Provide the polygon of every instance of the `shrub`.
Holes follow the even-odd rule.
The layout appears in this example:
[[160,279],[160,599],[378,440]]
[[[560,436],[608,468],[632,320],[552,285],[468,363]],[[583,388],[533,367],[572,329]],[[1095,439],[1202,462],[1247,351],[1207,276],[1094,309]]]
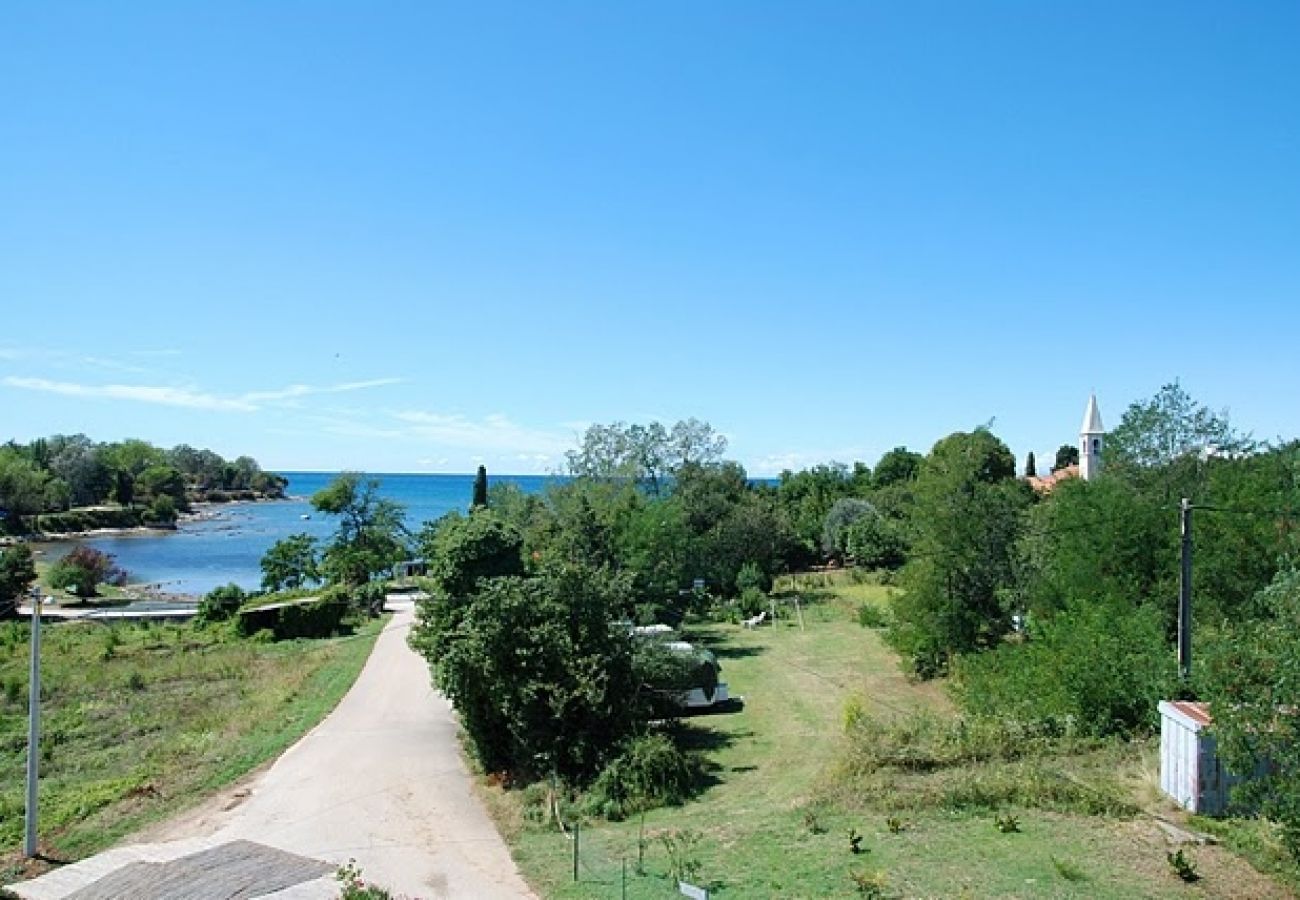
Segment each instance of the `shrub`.
[[772,584],[772,578],[757,563],[750,561],[744,563],[740,568],[736,576],[736,588],[739,594],[743,596],[748,591],[755,591],[764,594],[771,590]]
[[116,565],[113,555],[82,545],[77,545],[67,555],[50,566],[46,576],[47,583],[53,587],[67,589],[74,592],[80,597],[87,598],[96,596],[98,585],[102,583],[120,586],[126,582],[127,572]]
[[875,604],[865,603],[858,607],[858,622],[863,627],[879,629],[890,627],[890,618],[885,609]]
[[214,589],[202,598],[196,618],[196,623],[203,624],[228,620],[236,614],[247,598],[247,593],[234,582]]
[[679,749],[669,737],[661,733],[653,733],[629,740],[621,752],[605,766],[593,784],[588,796],[589,808],[614,822],[626,817],[630,813],[663,805],[677,805],[690,797],[695,791],[702,773],[702,767],[698,757]]
[[169,526],[174,525],[178,517],[176,502],[172,496],[165,494],[160,494],[152,500],[144,517],[145,521],[150,525]]
[[1090,735],[1126,734],[1146,731],[1154,725],[1157,705],[1173,689],[1174,659],[1166,646],[1159,610],[1119,602],[1075,603],[1040,626],[1030,628],[1024,643],[1002,645],[997,650],[961,658],[954,665],[953,691],[964,712],[975,715],[1038,721],[1071,722],[1076,729]]
[[325,638],[333,636],[339,632],[350,605],[345,592],[339,593],[332,589],[318,598],[305,602],[290,602],[280,606],[272,606],[239,610],[237,618],[237,632],[243,636],[252,636],[263,630],[270,630],[277,640],[300,638]]
[[751,617],[768,608],[769,603],[767,595],[757,588],[748,587],[743,590],[738,601],[738,612],[745,618]]

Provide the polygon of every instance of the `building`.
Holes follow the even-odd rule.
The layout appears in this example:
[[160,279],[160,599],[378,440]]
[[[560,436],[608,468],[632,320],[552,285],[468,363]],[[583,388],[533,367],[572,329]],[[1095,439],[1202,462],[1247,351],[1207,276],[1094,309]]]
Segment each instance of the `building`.
[[1090,395],[1079,434],[1079,463],[1060,468],[1043,477],[1031,476],[1026,480],[1037,493],[1048,493],[1061,481],[1078,477],[1088,481],[1094,478],[1101,470],[1105,431],[1100,414],[1095,393]]

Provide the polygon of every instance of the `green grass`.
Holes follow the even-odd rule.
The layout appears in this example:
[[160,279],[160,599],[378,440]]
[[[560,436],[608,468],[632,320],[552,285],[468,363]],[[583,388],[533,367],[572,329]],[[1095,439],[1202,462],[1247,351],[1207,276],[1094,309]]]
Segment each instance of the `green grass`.
[[[235,640],[228,629],[197,629],[187,625],[69,624],[46,627],[42,634],[43,720],[41,751],[40,833],[42,851],[53,858],[74,859],[96,852],[142,826],[192,804],[282,752],[335,706],[360,672],[384,620],[367,622],[355,635],[327,640],[269,643]],[[11,873],[22,834],[27,705],[28,629],[26,623],[0,623],[0,855],[0,875]]]
[[[803,629],[790,603],[775,627],[748,631],[732,624],[690,628],[686,638],[706,644],[719,656],[731,692],[746,697],[743,712],[689,719],[695,744],[708,754],[711,784],[699,798],[680,807],[659,809],[619,824],[593,820],[582,825],[579,881],[573,882],[572,842],[553,828],[527,820],[521,809],[522,792],[486,788],[489,803],[509,840],[521,870],[542,896],[564,898],[620,897],[626,862],[628,898],[674,897],[668,874],[671,861],[662,835],[687,835],[702,883],[717,897],[937,896],[1174,897],[1188,888],[1170,875],[1163,838],[1136,809],[1150,800],[1151,745],[1073,743],[1058,753],[1010,751],[975,760],[955,759],[928,771],[881,770],[866,774],[847,771],[846,713],[906,724],[920,711],[943,723],[956,715],[941,685],[909,683],[878,631],[857,624],[861,604],[887,605],[891,589],[840,574],[799,576]],[[1209,896],[1287,896],[1287,892],[1220,847],[1193,850],[1204,877],[1194,889]],[[997,815],[1014,816],[1021,831],[1005,834],[996,827]],[[850,828],[862,837],[860,854],[851,852]]]

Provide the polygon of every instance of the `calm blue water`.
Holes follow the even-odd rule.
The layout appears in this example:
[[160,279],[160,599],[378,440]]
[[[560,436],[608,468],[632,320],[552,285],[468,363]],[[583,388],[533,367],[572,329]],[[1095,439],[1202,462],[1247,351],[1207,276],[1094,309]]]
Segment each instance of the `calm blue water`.
[[[81,542],[114,555],[132,582],[160,583],[164,591],[198,595],[231,581],[249,590],[259,587],[261,578],[259,562],[266,550],[279,539],[296,532],[306,532],[325,540],[334,530],[334,522],[311,509],[308,498],[335,477],[333,473],[286,473],[291,500],[214,506],[215,519],[186,523],[176,532],[89,539]],[[380,480],[380,494],[405,505],[407,527],[415,532],[423,522],[433,520],[454,509],[466,510],[472,497],[473,475],[386,474],[372,476]],[[546,476],[492,476],[491,482],[511,482],[530,494],[538,492],[555,479]],[[66,543],[49,549],[49,558],[56,558],[73,545]]]

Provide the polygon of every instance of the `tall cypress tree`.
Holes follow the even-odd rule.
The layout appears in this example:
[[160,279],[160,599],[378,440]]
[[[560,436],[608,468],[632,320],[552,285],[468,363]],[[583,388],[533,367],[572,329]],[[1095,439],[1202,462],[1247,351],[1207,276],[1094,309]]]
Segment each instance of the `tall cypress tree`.
[[1029,451],[1026,462],[1025,474],[1025,478],[1034,477],[1037,475],[1036,459],[1033,451]]
[[488,505],[488,489],[487,474],[485,466],[480,465],[477,470],[476,476],[473,489],[473,494],[471,508],[486,508]]

